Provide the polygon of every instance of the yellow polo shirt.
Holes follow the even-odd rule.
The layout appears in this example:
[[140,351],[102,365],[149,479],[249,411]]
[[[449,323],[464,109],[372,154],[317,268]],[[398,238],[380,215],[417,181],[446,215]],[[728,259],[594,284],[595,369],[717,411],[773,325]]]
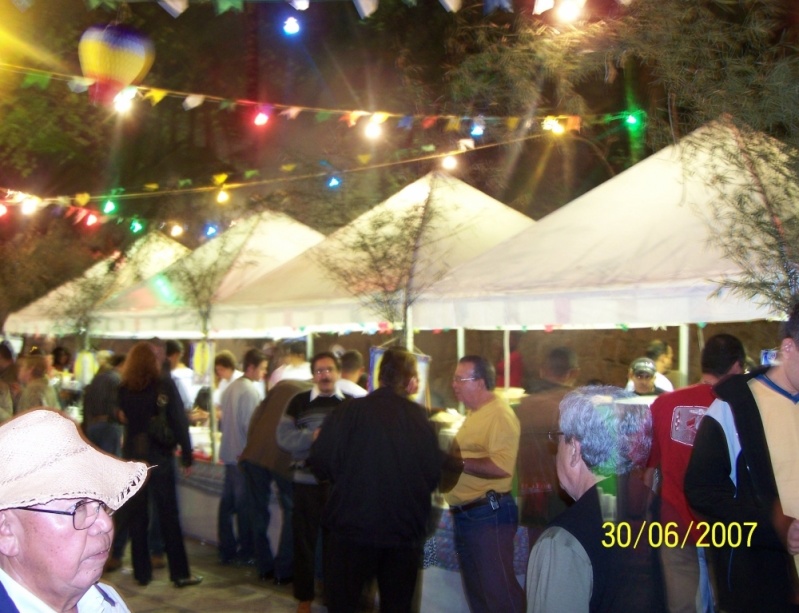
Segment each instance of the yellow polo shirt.
[[489,457],[496,465],[508,473],[508,477],[497,479],[487,479],[464,473],[460,477],[453,489],[445,495],[446,502],[451,505],[461,505],[484,497],[487,491],[507,492],[511,490],[519,444],[520,432],[519,420],[507,402],[496,396],[493,400],[476,410],[470,410],[455,438],[464,459]]

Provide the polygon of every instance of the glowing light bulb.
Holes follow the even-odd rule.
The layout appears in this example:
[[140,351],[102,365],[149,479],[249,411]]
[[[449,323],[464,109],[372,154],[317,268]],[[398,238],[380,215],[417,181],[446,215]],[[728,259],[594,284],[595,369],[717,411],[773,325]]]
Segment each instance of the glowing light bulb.
[[375,122],[370,121],[365,125],[364,133],[367,138],[374,139],[379,138],[382,134],[382,126]]
[[228,193],[222,188],[219,192],[216,199],[217,203],[222,204],[226,203],[229,201],[230,197]]
[[473,122],[470,134],[473,137],[479,137],[484,135],[485,125],[485,120],[481,117],[477,117]]
[[144,228],[143,224],[137,219],[135,219],[131,222],[130,227],[130,229],[133,234],[137,234],[141,232]]
[[298,20],[294,17],[290,17],[285,20],[283,27],[283,30],[286,35],[292,36],[297,34],[300,30],[300,25]]
[[5,216],[8,212],[8,207],[2,204],[0,204],[0,217],[1,217]]
[[572,22],[580,18],[582,6],[585,3],[578,0],[563,0],[557,9],[556,13],[559,20],[563,22]]
[[107,200],[104,204],[102,210],[103,214],[108,215],[115,213],[117,209],[116,203],[111,200]]
[[184,230],[182,226],[178,224],[176,224],[171,227],[170,234],[173,238],[177,238],[183,234]]
[[546,131],[550,131],[556,134],[560,134],[564,133],[565,129],[556,118],[552,117],[546,117],[542,123],[542,129]]
[[309,0],[291,0],[290,3],[295,10],[299,11],[303,11],[308,9],[310,5]]
[[255,116],[253,120],[254,125],[259,126],[263,126],[267,124],[269,120],[269,114],[263,110],[259,110]]
[[455,155],[446,155],[442,160],[442,167],[446,170],[453,170],[457,167],[458,163]]
[[126,87],[115,96],[113,104],[115,110],[119,113],[123,114],[128,112],[132,109],[133,101],[136,95],[137,91],[135,87]]
[[204,233],[206,237],[210,237],[215,236],[218,232],[218,227],[212,224],[208,224],[205,229]]
[[332,189],[332,188],[336,188],[341,185],[341,181],[339,178],[335,177],[331,177],[328,181],[327,186]]
[[95,225],[98,222],[98,218],[95,214],[91,213],[86,218],[86,226],[90,227]]
[[21,207],[21,212],[25,215],[32,215],[36,210],[40,202],[40,198],[29,196],[22,200]]

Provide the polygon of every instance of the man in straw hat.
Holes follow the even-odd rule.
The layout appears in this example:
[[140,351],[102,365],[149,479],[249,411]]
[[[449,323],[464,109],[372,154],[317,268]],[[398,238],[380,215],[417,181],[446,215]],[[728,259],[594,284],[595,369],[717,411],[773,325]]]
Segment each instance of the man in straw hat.
[[144,463],[125,462],[96,450],[83,439],[72,421],[53,410],[37,409],[24,413],[0,426],[0,612],[46,611],[71,612],[128,612],[117,591],[99,582],[112,543],[113,525],[110,516],[141,488],[147,476],[147,469]]

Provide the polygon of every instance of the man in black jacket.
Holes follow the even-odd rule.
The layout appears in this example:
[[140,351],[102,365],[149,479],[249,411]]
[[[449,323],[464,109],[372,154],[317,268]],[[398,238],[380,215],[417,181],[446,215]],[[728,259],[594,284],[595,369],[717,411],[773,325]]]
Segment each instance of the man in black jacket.
[[441,458],[436,436],[422,407],[406,398],[418,388],[415,356],[404,350],[391,348],[383,356],[379,371],[379,388],[364,398],[353,399],[337,408],[324,424],[311,450],[309,464],[319,480],[331,480],[330,497],[323,516],[323,524],[330,532],[330,559],[336,563],[328,565],[325,579],[329,612],[336,613],[356,610],[364,586],[373,578],[377,577],[381,611],[406,612],[411,610],[431,506],[431,494],[439,481]]
[[718,398],[710,407],[700,425],[685,480],[685,493],[691,507],[710,523],[698,526],[704,535],[696,546],[716,546],[716,575],[720,609],[727,611],[799,611],[796,556],[799,552],[799,491],[799,334],[799,307],[797,303],[783,329],[778,361],[770,367],[726,379],[713,388]]

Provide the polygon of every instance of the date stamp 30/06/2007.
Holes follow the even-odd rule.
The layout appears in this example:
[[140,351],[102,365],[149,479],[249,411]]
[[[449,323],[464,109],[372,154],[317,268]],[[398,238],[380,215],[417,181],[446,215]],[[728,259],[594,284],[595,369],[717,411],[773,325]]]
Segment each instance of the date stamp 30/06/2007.
[[[682,528],[675,522],[663,523],[645,520],[634,526],[628,522],[604,522],[602,526],[605,535],[601,544],[605,547],[635,548],[639,546],[677,548],[688,546],[721,548],[727,546],[735,548],[743,546],[747,547],[751,546],[752,537],[758,522],[695,522],[691,521],[687,529]],[[696,541],[690,538],[691,533],[696,530]]]

